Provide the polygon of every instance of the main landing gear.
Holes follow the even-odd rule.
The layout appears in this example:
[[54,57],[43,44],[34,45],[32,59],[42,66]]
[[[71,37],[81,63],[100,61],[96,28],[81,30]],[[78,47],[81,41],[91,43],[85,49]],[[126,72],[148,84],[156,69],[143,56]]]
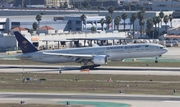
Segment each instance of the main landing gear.
[[93,68],[97,67],[101,65],[88,65],[86,66],[81,66],[81,69],[95,69]]

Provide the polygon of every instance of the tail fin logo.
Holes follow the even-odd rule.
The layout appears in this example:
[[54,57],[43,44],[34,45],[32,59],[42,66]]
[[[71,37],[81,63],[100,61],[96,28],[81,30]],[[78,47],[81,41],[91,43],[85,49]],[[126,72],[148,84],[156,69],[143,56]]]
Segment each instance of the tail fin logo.
[[17,31],[15,32],[14,33],[16,38],[18,42],[18,45],[21,49],[23,53],[29,53],[39,51],[33,46],[34,45],[30,43],[22,34]]
[[25,39],[24,41],[22,41],[21,49],[27,50],[28,48],[28,43]]

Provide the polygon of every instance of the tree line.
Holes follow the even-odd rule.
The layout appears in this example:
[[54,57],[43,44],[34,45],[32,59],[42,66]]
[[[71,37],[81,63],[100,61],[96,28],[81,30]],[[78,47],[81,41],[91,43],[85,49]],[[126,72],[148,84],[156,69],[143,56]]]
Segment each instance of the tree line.
[[[152,18],[147,19],[146,24],[146,33],[149,38],[157,38],[162,34],[168,33],[167,32],[168,27],[167,24],[169,20],[171,22],[170,25],[172,28],[172,21],[173,17],[172,14],[166,15],[165,15],[162,10],[159,14],[159,16],[156,16]],[[131,14],[130,21],[130,26],[132,25],[133,27],[133,31],[132,33],[133,37],[135,33],[134,29],[135,21],[138,20],[139,20],[140,30],[140,38],[142,38],[143,31],[145,23],[144,18],[145,8],[142,7],[140,11],[136,13]],[[107,26],[108,31],[109,30],[109,26],[112,22],[112,17],[113,11],[114,13],[114,8],[115,7],[111,6],[108,8],[108,12],[112,15],[111,16],[106,16],[105,20],[103,17],[100,21],[101,25],[102,32],[104,29],[104,25],[106,22]],[[126,28],[126,24],[125,21],[127,18],[128,17],[126,13],[124,13],[120,16],[116,16],[114,20],[115,28],[114,30],[119,30],[120,22],[122,20],[124,20],[123,26],[123,30],[124,32]],[[35,30],[35,31],[39,28],[40,24],[40,22],[42,19],[42,15],[40,14],[39,13],[36,17],[37,22],[34,22],[32,26],[33,30]],[[159,28],[160,28],[159,24],[161,23],[161,27],[163,21],[166,25],[166,30],[160,33]],[[85,14],[84,14],[80,17],[84,24],[87,18]],[[96,32],[96,28],[93,26],[91,29],[92,32]],[[155,26],[154,28],[152,27]]]
[[[171,23],[171,28],[172,26],[172,21],[173,17],[172,14],[166,15],[165,15],[162,10],[159,14],[159,16],[156,16],[152,18],[147,19],[146,24],[146,33],[149,38],[157,38],[162,34],[163,34],[167,33],[167,24],[169,20]],[[139,20],[140,30],[139,29],[140,34],[140,38],[142,38],[142,34],[145,32],[143,30],[145,26],[145,22],[144,17],[145,9],[143,6],[140,11],[136,13],[131,14],[130,21],[130,29],[132,24],[133,28],[132,36],[133,34],[133,37],[135,33],[134,29],[135,21],[138,20]],[[112,22],[112,15],[114,11],[114,7],[112,6],[111,5],[108,9],[108,11],[111,15],[110,16],[106,16],[105,20],[103,17],[100,21],[102,28],[102,32],[104,27],[103,27],[105,23],[107,24],[107,28],[109,31],[109,26]],[[128,17],[126,13],[124,13],[120,16],[116,16],[114,20],[114,23],[116,27],[114,30],[116,29],[119,30],[120,21],[123,20],[124,20],[123,26],[124,26],[123,32],[124,30],[125,32],[126,25],[125,21],[127,18]],[[160,33],[159,28],[160,28],[159,23],[160,25],[160,22],[162,27],[162,23],[163,21],[166,25],[166,30]],[[86,18],[86,16],[84,14],[81,17],[81,19],[84,23]],[[152,27],[155,26],[154,28]]]

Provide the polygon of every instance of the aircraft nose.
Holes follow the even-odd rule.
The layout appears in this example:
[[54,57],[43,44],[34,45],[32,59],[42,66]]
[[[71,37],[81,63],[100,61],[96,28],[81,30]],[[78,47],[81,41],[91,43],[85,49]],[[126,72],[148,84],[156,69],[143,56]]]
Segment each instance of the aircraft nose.
[[168,52],[168,49],[166,48],[164,48],[164,53]]

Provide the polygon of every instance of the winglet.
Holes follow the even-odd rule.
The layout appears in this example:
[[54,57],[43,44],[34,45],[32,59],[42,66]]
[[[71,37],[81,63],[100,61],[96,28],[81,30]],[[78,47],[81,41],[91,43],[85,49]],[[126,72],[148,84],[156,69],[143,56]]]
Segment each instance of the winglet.
[[34,47],[35,46],[31,44],[22,34],[17,31],[14,32],[16,38],[18,42],[18,45],[21,49],[23,53],[29,53],[39,51]]

